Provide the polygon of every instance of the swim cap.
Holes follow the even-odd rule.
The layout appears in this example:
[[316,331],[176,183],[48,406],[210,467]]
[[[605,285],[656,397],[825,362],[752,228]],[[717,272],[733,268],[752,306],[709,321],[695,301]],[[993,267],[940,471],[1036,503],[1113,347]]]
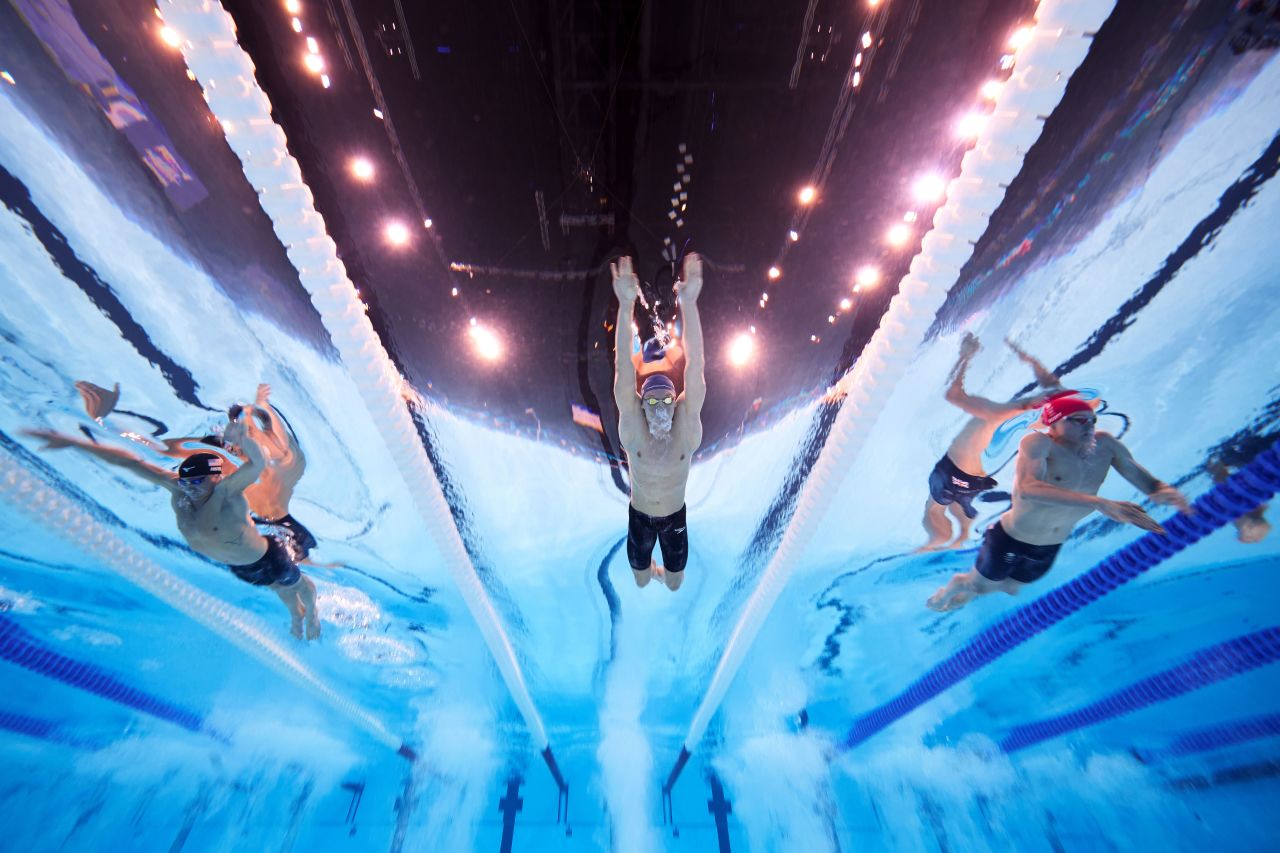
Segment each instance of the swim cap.
[[642,358],[645,363],[648,363],[661,360],[665,355],[665,348],[662,342],[656,337],[652,337],[644,342],[642,350]]
[[1042,407],[1041,420],[1046,426],[1054,423],[1072,414],[1087,411],[1093,413],[1093,406],[1087,401],[1077,396],[1078,392],[1074,391],[1066,391],[1055,395]]
[[660,373],[656,373],[648,376],[644,381],[641,391],[641,397],[658,394],[664,391],[670,393],[674,398],[675,392],[675,386],[671,379],[665,375]]
[[221,475],[222,471],[222,458],[214,453],[200,452],[185,458],[178,469],[179,478],[183,479],[188,478]]

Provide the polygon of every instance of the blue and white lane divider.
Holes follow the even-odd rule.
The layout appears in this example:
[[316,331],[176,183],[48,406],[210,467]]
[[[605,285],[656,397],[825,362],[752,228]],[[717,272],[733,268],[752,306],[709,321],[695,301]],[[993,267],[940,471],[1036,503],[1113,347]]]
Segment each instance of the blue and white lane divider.
[[260,620],[195,587],[137,551],[78,504],[30,472],[19,459],[6,450],[0,449],[0,499],[33,522],[59,535],[106,568],[223,638],[252,658],[301,687],[376,739],[412,762],[417,756],[413,749],[389,731],[380,720],[322,680]]
[[1280,449],[1274,445],[1195,502],[1189,515],[1179,514],[1164,524],[1166,535],[1148,533],[1074,579],[1002,618],[892,699],[856,719],[838,748],[846,750],[857,746],[887,726],[1037,634],[1049,628],[1190,545],[1270,500],[1280,489]]
[[1001,748],[1007,753],[1013,753],[1043,741],[1163,702],[1280,660],[1280,625],[1268,628],[1199,650],[1183,663],[1138,681],[1099,700],[1062,715],[1014,727],[1001,741]]

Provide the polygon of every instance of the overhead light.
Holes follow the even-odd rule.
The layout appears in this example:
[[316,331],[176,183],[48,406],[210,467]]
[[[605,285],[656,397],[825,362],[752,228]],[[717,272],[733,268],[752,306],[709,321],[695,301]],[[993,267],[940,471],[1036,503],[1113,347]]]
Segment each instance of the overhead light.
[[985,82],[982,86],[980,91],[983,98],[990,100],[995,100],[1003,87],[1002,81],[992,79]]
[[331,80],[327,74],[321,74],[320,78],[323,88],[328,89],[331,85]]
[[911,235],[911,230],[905,223],[899,223],[890,227],[886,233],[886,239],[889,244],[896,247],[900,247],[906,244]]
[[391,245],[398,247],[402,247],[408,244],[410,237],[408,228],[401,222],[395,221],[386,224],[384,228],[384,236]]
[[159,34],[162,41],[170,47],[178,47],[181,42],[181,37],[178,32],[168,25],[165,25],[160,28]]
[[946,189],[946,183],[941,176],[934,173],[928,173],[917,178],[912,187],[913,194],[917,200],[927,203],[935,203],[942,200]]
[[1016,30],[1010,37],[1007,46],[1016,51],[1024,47],[1030,42],[1033,32],[1032,26],[1025,26]]
[[732,341],[729,348],[729,359],[734,366],[740,367],[746,365],[751,359],[754,353],[755,347],[753,335],[746,333],[740,333]]
[[879,269],[872,265],[866,265],[858,269],[855,278],[855,283],[860,287],[865,287],[869,288],[877,285],[882,277]]
[[311,53],[307,53],[304,57],[304,64],[308,71],[317,74],[324,70],[324,59],[317,54]]
[[374,108],[372,112],[373,112],[374,117],[380,120],[384,120],[384,115],[382,111],[378,108]]
[[300,13],[301,9],[301,3],[297,0],[285,0],[284,5],[286,11],[292,15],[296,15]]
[[301,33],[303,28],[301,20],[297,17],[293,17],[291,21],[291,27],[295,33]]
[[373,179],[375,175],[375,169],[373,163],[368,159],[364,157],[355,157],[351,159],[349,166],[352,175],[359,180],[367,182]]
[[483,360],[492,362],[498,360],[503,352],[503,347],[500,339],[493,331],[477,323],[475,318],[472,318],[468,332],[475,353]]
[[767,271],[767,275],[770,280],[777,280],[781,275],[781,271],[779,267],[775,266],[771,266]]
[[870,47],[872,43],[872,34],[868,31],[864,32],[861,38],[861,44],[864,49]]
[[433,226],[433,220],[430,218],[425,218],[423,221],[423,227],[426,229],[431,229]]
[[816,190],[812,185],[808,185],[799,190],[797,197],[800,204],[805,205],[812,204],[816,197]]
[[318,43],[314,37],[310,36],[306,37],[307,48],[309,53],[316,54],[320,53]]
[[986,124],[987,116],[977,113],[968,113],[961,118],[957,124],[956,129],[959,136],[966,139],[976,139],[981,133]]
[[839,304],[842,311],[847,311],[851,309],[852,305],[852,301],[846,297],[841,300]]
[[797,242],[800,236],[797,230],[792,229],[788,232],[788,236],[791,242]]

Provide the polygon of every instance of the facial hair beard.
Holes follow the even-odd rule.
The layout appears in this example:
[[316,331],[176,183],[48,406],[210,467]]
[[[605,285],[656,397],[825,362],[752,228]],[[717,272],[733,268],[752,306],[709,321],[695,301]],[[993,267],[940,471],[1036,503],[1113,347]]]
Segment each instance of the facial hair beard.
[[1091,434],[1088,440],[1082,443],[1076,452],[1079,457],[1083,459],[1088,459],[1094,456],[1097,451],[1097,440],[1096,435]]

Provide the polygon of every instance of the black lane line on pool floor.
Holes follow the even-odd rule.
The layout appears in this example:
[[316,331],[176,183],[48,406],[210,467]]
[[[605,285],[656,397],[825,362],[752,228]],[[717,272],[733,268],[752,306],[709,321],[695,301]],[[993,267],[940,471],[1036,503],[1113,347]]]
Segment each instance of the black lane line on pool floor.
[[177,396],[185,402],[207,411],[218,411],[202,403],[197,394],[199,385],[188,371],[160,349],[150,338],[143,327],[137,323],[109,285],[77,255],[64,234],[47,218],[34,202],[28,187],[0,165],[0,199],[10,211],[25,221],[63,275],[78,286],[93,303],[117,328],[122,336],[139,354],[160,371]]
[[[1280,169],[1280,135],[1276,135],[1267,148],[1221,196],[1215,209],[1196,224],[1180,245],[1167,256],[1160,269],[1080,346],[1074,354],[1052,371],[1061,378],[1097,357],[1109,343],[1123,333],[1136,320],[1136,315],[1152,301],[1178,274],[1184,266],[1213,244],[1217,237],[1234,216],[1251,202],[1262,188]],[[1036,385],[1030,383],[1017,392],[1015,396],[1027,395]]]

